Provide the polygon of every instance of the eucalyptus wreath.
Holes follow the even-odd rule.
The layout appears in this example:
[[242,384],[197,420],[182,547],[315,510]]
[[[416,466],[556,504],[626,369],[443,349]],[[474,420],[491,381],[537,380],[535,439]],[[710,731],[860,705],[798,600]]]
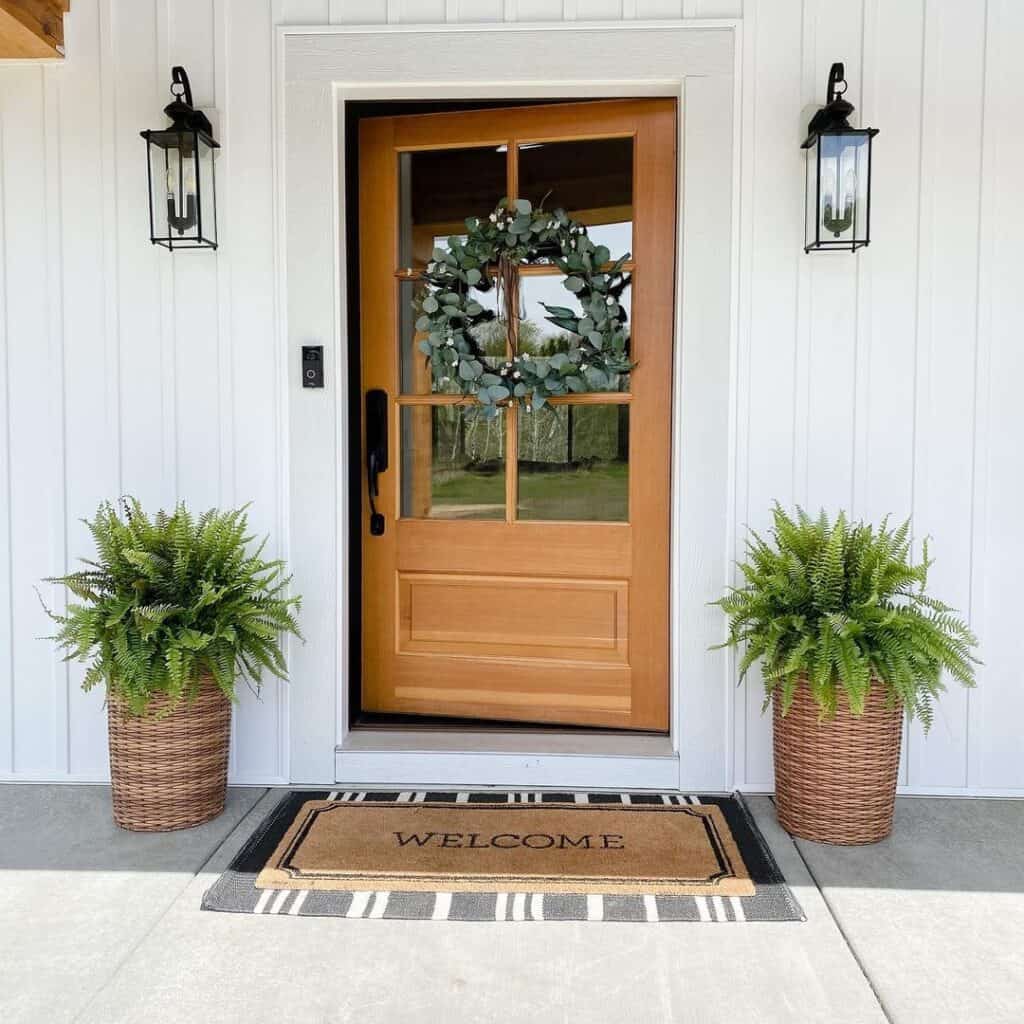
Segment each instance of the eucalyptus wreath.
[[[474,396],[486,417],[497,417],[499,405],[516,400],[527,412],[541,408],[549,397],[576,393],[622,390],[622,376],[631,370],[627,314],[620,300],[631,278],[623,269],[629,253],[612,261],[608,247],[592,243],[586,227],[559,209],[548,212],[524,199],[502,199],[489,217],[465,219],[466,236],[449,236],[446,248],[435,247],[423,275],[424,287],[415,299],[416,330],[425,334],[418,347],[427,358],[436,390]],[[565,274],[564,286],[579,302],[581,310],[541,303],[549,314],[545,319],[565,332],[564,351],[541,353],[527,351],[519,344],[517,319],[509,313],[505,318],[511,353],[503,358],[488,357],[473,329],[501,315],[483,306],[473,294],[497,288],[500,310],[502,289],[508,310],[514,307],[519,288],[516,267],[550,261]]]

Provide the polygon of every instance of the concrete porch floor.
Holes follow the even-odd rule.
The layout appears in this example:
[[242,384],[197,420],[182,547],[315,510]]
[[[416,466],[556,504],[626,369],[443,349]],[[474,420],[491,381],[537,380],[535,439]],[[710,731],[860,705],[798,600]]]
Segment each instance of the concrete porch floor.
[[234,789],[221,819],[189,832],[153,836],[122,833],[111,822],[108,790],[89,786],[0,786],[0,1022],[20,1022],[276,1022],[532,1021],[699,1022],[1019,1022],[1024,1015],[1024,802],[900,799],[894,836],[875,847],[844,849],[793,841],[778,827],[769,798],[752,799],[757,820],[808,918],[806,923],[679,925],[557,923],[479,924],[297,918],[201,913],[200,897],[277,799],[277,791]]

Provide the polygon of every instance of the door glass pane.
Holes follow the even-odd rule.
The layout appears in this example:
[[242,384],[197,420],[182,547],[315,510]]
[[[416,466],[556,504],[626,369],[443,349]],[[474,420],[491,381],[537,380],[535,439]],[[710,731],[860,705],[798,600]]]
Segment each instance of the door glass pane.
[[[578,343],[578,337],[551,323],[544,305],[568,308],[579,314],[583,312],[576,296],[564,287],[564,277],[544,275],[523,275],[520,279],[520,301],[519,350],[524,353],[544,356],[567,351],[571,345]],[[626,333],[628,338],[631,312],[631,286],[626,286],[618,300],[626,314]],[[629,386],[629,374],[612,377],[607,391],[627,391]]]
[[[420,303],[425,292],[420,281],[399,281],[398,298],[399,355],[402,393],[406,394],[459,393],[459,388],[453,379],[445,383],[434,379],[426,353],[420,349],[420,343],[428,339],[427,333],[417,331],[414,324],[421,314]],[[503,322],[495,319],[478,325],[470,331],[485,354],[484,361],[493,367],[505,360],[506,351],[506,328]],[[472,297],[486,309],[496,310],[496,287],[485,291],[471,289]],[[454,350],[451,357],[454,365],[456,357]]]
[[589,235],[593,243],[607,245],[613,261],[632,249],[633,189],[633,142],[631,138],[580,140],[538,144],[525,143],[519,146],[519,196],[550,210],[560,207],[589,227]]
[[505,437],[504,414],[488,421],[479,415],[477,406],[406,406],[401,409],[401,513],[403,517],[477,519],[505,519]]
[[518,517],[524,520],[558,520],[623,522],[628,520],[629,469],[629,405],[565,405],[561,404],[520,416],[518,430],[518,460],[519,482]]
[[506,155],[494,146],[477,148],[430,150],[399,153],[399,262],[401,267],[423,267],[429,259],[435,244],[443,244],[450,235],[464,236],[466,217],[486,217],[507,190]]

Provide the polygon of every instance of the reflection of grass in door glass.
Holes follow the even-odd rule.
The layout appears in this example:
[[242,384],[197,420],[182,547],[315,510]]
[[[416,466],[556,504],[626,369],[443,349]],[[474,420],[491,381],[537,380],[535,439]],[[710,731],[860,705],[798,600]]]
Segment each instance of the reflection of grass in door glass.
[[471,518],[504,519],[505,491],[504,475],[498,471],[474,470],[471,466],[462,470],[434,472],[432,487],[432,515],[448,518]]
[[531,520],[601,521],[610,522],[628,521],[628,406],[591,406],[570,404],[546,408],[519,421],[519,519]]
[[505,437],[504,417],[485,421],[475,410],[464,407],[447,407],[434,409],[434,430],[431,481],[431,516],[444,518],[505,519],[504,441]]
[[560,472],[520,473],[519,496],[519,515],[521,519],[619,522],[628,520],[628,465],[623,462],[607,462],[584,468]]

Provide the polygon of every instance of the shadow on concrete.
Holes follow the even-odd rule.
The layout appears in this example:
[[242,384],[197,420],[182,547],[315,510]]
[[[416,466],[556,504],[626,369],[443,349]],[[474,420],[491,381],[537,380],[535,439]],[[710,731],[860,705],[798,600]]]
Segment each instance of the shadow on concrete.
[[196,873],[231,831],[267,791],[262,788],[229,788],[225,810],[217,819],[192,829],[163,833],[133,833],[122,830],[113,823],[109,786],[75,785],[29,785],[9,784],[0,786],[0,870],[67,871],[139,871]]
[[[899,798],[893,835],[880,843],[859,847],[839,847],[797,840],[796,845],[820,887],[1024,893],[1024,801],[950,798]],[[267,790],[260,788],[230,788],[225,811],[219,818],[197,828],[169,833],[129,833],[118,828],[112,820],[109,786],[93,786],[0,784],[0,870],[197,872]],[[768,797],[750,798],[771,812]],[[258,812],[245,827],[255,829],[261,816]]]
[[1024,892],[1024,801],[957,798],[904,798],[898,798],[893,833],[885,840],[868,846],[842,847],[797,840],[797,845],[820,888],[832,887],[1010,893]]

